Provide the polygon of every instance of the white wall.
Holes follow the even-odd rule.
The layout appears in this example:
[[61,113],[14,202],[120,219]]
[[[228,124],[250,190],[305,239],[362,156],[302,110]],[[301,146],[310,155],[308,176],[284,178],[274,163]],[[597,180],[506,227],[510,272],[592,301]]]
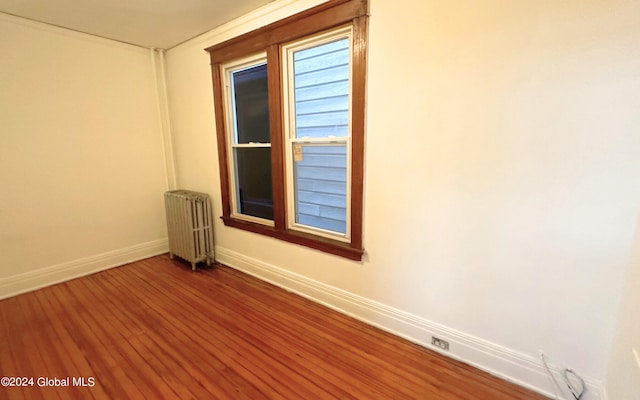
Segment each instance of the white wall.
[[166,235],[162,194],[166,185],[159,114],[151,56],[148,50],[0,14],[0,188],[0,298],[55,281],[166,250]]
[[610,400],[618,399],[640,400],[640,315],[639,311],[640,301],[640,215],[637,220],[634,250],[625,277],[625,283],[618,322],[613,344],[606,381],[606,388]]
[[[543,349],[553,366],[572,368],[589,380],[592,399],[605,376],[610,344],[614,334],[621,287],[632,244],[640,196],[640,45],[640,2],[619,0],[527,1],[477,1],[371,0],[366,145],[365,235],[366,261],[361,264],[224,226],[218,218],[215,225],[218,256],[224,261],[425,344],[434,331],[453,341],[450,354],[541,391],[551,390],[539,364],[537,349]],[[170,104],[180,186],[212,193],[216,214],[221,215],[220,194],[209,60],[204,48],[320,2],[281,0],[167,52]]]

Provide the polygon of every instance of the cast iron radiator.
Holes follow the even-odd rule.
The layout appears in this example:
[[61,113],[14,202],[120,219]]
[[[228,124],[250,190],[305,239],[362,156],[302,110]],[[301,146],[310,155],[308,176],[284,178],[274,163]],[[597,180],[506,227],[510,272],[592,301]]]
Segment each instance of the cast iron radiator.
[[185,190],[174,190],[165,192],[165,202],[170,258],[177,256],[191,263],[192,269],[196,270],[196,263],[203,262],[210,266],[214,259],[214,247],[211,205],[208,194]]

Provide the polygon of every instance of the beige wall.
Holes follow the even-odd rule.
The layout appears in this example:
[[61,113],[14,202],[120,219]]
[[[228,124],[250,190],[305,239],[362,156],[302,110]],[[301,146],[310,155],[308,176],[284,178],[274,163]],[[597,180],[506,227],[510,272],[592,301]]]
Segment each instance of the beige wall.
[[[144,49],[2,15],[0,21],[0,188],[0,298],[17,290],[86,272],[87,263],[93,268],[115,264],[150,253],[141,250],[159,251],[166,236],[162,195],[166,184],[157,98],[149,50]],[[37,281],[45,273],[61,275]]]
[[[216,217],[216,243],[221,259],[425,344],[434,332],[453,342],[450,354],[540,390],[550,390],[536,356],[542,348],[554,366],[570,367],[586,377],[593,390],[607,377],[610,398],[617,399],[636,385],[639,377],[616,373],[630,362],[628,346],[637,346],[636,261],[628,261],[635,240],[640,199],[640,2],[618,0],[466,1],[371,0],[366,147],[365,262],[357,263],[224,226]],[[149,51],[2,15],[0,21],[0,243],[0,298],[28,284],[65,278],[167,249],[161,193],[167,188],[156,80]],[[217,217],[221,212],[209,61],[204,48],[321,2],[317,0],[280,0],[167,52],[170,113],[179,186],[212,193]],[[627,283],[621,309],[619,304],[625,278]]]
[[[224,226],[216,218],[216,240],[220,253],[255,266],[258,275],[287,277],[351,295],[470,339],[520,360],[522,369],[536,369],[536,382],[505,367],[497,372],[549,391],[536,350],[543,349],[554,366],[574,368],[596,388],[605,376],[609,347],[613,337],[621,285],[634,234],[634,224],[640,202],[640,96],[640,3],[627,1],[402,1],[371,0],[366,149],[365,235],[366,261],[360,264]],[[313,1],[280,1],[167,52],[170,102],[180,184],[220,196],[209,62],[203,48],[317,3]],[[490,362],[480,356],[466,360],[491,369]],[[216,213],[221,214],[220,200],[213,200]],[[390,328],[370,315],[370,321]],[[428,343],[428,336],[411,339]]]
[[[359,263],[226,227],[216,218],[216,245],[222,259],[421,343],[427,343],[434,332],[453,342],[450,354],[540,390],[549,390],[536,354],[542,348],[554,366],[572,368],[587,378],[592,390],[606,377],[611,399],[623,398],[637,385],[638,376],[618,372],[634,364],[628,349],[637,345],[637,259],[631,257],[640,201],[640,2],[619,0],[523,1],[404,1],[371,0],[366,157],[365,262]],[[162,192],[167,187],[160,113],[151,56],[149,51],[2,15],[0,19],[0,222],[0,298],[21,287],[63,278],[166,250]],[[173,49],[167,53],[170,112],[179,186],[220,195],[209,61],[203,48],[311,6],[320,0],[281,0]],[[217,216],[221,214],[219,201],[213,201]]]
[[625,277],[625,282],[619,317],[613,343],[606,380],[606,388],[610,399],[640,400],[640,215],[637,222],[634,248]]
[[553,362],[599,379],[604,377],[609,343],[612,337],[622,276],[633,239],[634,224],[640,202],[640,113],[640,3],[624,1],[407,1],[404,8],[382,0],[372,1],[367,147],[367,244],[373,271],[365,294],[484,339],[533,355],[542,348]]

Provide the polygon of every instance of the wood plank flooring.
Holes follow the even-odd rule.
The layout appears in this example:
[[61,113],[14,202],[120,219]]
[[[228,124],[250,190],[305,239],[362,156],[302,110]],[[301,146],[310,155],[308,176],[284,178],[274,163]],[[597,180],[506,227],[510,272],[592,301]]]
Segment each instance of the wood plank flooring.
[[[33,382],[25,387],[0,387],[0,399],[335,399],[534,400],[543,397],[389,334],[237,271],[221,265],[192,272],[189,265],[163,255],[109,270],[22,295],[0,301],[0,376],[33,377]],[[70,387],[42,386],[44,378],[58,378],[62,383],[68,377]],[[73,378],[84,378],[85,386],[74,386]]]

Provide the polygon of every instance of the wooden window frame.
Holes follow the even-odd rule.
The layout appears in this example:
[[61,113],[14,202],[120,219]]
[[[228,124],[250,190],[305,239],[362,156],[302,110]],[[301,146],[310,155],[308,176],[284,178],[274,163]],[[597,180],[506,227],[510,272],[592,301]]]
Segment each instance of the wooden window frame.
[[[364,146],[366,65],[368,14],[368,0],[331,0],[315,7],[234,38],[207,48],[211,60],[215,117],[222,200],[222,218],[226,226],[237,228],[301,245],[350,259],[360,261],[364,252],[362,235],[363,225]],[[283,128],[283,110],[281,58],[281,45],[343,26],[353,26],[351,114],[351,158],[350,241],[346,242],[287,228],[286,208],[285,142]],[[223,64],[244,57],[263,52],[267,53],[267,65],[269,100],[274,218],[273,226],[266,225],[237,218],[231,216],[230,194],[228,141],[223,82],[221,70]]]

